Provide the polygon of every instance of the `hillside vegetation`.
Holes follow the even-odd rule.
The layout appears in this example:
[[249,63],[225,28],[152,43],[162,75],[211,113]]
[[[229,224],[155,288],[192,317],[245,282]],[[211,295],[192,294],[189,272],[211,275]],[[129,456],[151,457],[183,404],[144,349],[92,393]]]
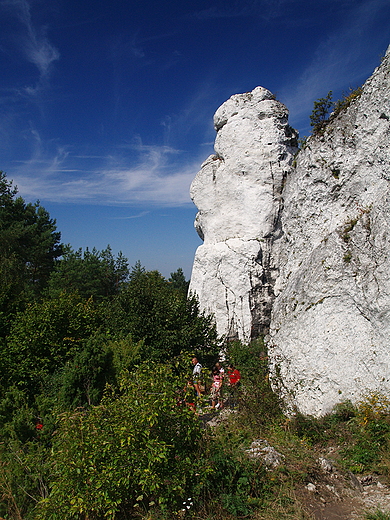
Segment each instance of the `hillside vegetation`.
[[[39,204],[28,205],[19,197],[3,173],[0,178],[0,306],[0,518],[11,520],[153,520],[192,518],[201,520],[247,518],[255,519],[322,518],[319,489],[328,489],[324,502],[332,503],[330,488],[365,477],[386,480],[389,470],[390,403],[381,395],[370,395],[357,406],[343,403],[329,416],[316,420],[298,415],[286,417],[282,404],[269,387],[266,352],[261,338],[247,346],[235,341],[225,346],[217,336],[212,317],[200,312],[196,298],[187,296],[187,283],[180,268],[167,281],[158,271],[146,271],[139,262],[130,270],[123,255],[114,256],[109,247],[103,251],[74,251],[61,243],[55,222]],[[210,384],[210,370],[221,352],[241,370],[242,384],[238,394],[220,411],[210,410],[207,389]],[[202,364],[205,395],[196,399],[187,383],[192,375],[191,357],[197,356]],[[275,464],[250,454],[255,440],[277,455]],[[360,518],[384,520],[390,516],[375,508],[366,513],[363,507]],[[320,459],[326,459],[332,470],[321,468]]]

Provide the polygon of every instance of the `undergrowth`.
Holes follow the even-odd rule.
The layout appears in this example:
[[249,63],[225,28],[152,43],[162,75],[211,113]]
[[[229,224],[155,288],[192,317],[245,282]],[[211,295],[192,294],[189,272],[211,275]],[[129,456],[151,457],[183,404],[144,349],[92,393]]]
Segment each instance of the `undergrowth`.
[[[148,367],[124,378],[120,394],[107,394],[100,406],[92,408],[86,415],[84,410],[63,414],[53,441],[54,456],[47,469],[54,473],[53,487],[36,510],[25,517],[19,516],[13,500],[18,498],[12,491],[7,466],[0,477],[0,495],[9,505],[5,518],[12,520],[167,520],[175,519],[228,520],[243,518],[254,520],[312,520],[301,501],[302,492],[307,484],[320,478],[319,458],[331,448],[333,462],[341,472],[363,474],[379,473],[390,477],[390,400],[379,393],[369,393],[356,406],[347,401],[336,406],[332,413],[320,418],[307,417],[297,412],[288,418],[283,411],[283,404],[273,392],[269,381],[267,352],[262,341],[258,340],[246,346],[238,342],[228,345],[225,364],[232,363],[240,370],[242,383],[233,401],[226,400],[226,410],[213,415],[220,420],[216,426],[205,426],[202,415],[198,418],[190,409],[181,411],[174,405],[170,379],[175,386],[178,376],[167,371],[167,366],[154,366],[155,390],[151,385]],[[261,458],[251,458],[247,451],[254,441],[266,442],[280,455],[278,464],[267,466]],[[367,520],[389,520],[377,511],[368,516]],[[31,466],[36,457],[26,460]]]
[[[312,518],[300,501],[299,495],[306,484],[320,477],[318,458],[331,449],[335,464],[346,476],[350,472],[360,475],[375,473],[390,476],[390,400],[379,393],[366,394],[356,406],[347,401],[337,405],[331,413],[319,418],[307,417],[297,412],[291,417],[285,417],[281,401],[274,394],[269,384],[267,355],[262,341],[257,341],[248,346],[237,343],[231,344],[227,353],[228,359],[241,369],[243,385],[240,391],[238,412],[230,414],[220,425],[206,433],[209,442],[220,449],[214,460],[225,474],[226,462],[222,463],[220,457],[234,461],[236,486],[232,485],[231,468],[228,479],[231,483],[219,496],[209,497],[207,505],[197,512],[196,518],[200,520],[246,518],[257,520],[291,519],[295,520]],[[281,465],[274,468],[266,467],[260,462],[248,461],[244,452],[255,439],[264,439],[283,456]],[[373,520],[387,520],[388,516],[377,511],[367,518]]]

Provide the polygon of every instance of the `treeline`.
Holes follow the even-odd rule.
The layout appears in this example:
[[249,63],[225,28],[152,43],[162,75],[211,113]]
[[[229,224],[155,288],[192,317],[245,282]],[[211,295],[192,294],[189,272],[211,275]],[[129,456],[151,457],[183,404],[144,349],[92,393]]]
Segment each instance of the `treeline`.
[[178,507],[188,493],[199,494],[208,480],[201,484],[199,478],[207,459],[197,456],[202,430],[192,411],[175,406],[177,395],[190,372],[190,358],[195,355],[210,367],[220,347],[212,317],[200,312],[196,298],[187,296],[188,284],[180,268],[167,280],[157,271],[146,271],[139,262],[131,269],[122,254],[114,255],[109,246],[104,251],[75,250],[62,243],[55,221],[39,203],[26,203],[2,171],[0,177],[0,516],[9,519],[129,519],[140,510],[170,511]]

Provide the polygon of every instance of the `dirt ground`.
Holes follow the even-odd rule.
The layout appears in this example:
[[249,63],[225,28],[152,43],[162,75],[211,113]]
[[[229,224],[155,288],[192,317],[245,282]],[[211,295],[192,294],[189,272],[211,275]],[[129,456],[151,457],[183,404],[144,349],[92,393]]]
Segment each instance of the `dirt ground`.
[[[326,451],[319,453],[316,471],[311,475],[311,480],[296,491],[296,496],[306,514],[314,520],[367,520],[367,514],[380,512],[390,514],[390,480],[383,475],[372,474],[358,475],[341,471],[337,464],[339,447],[328,447]],[[225,410],[219,414],[210,413],[200,415],[204,427],[214,427],[221,423],[232,410]],[[259,456],[263,457],[260,452]]]
[[374,513],[379,511],[390,514],[390,490],[389,483],[384,476],[376,475],[353,475],[352,473],[344,474],[337,470],[331,458],[319,458],[319,473],[300,490],[298,498],[306,512],[316,520],[365,520],[367,513]]

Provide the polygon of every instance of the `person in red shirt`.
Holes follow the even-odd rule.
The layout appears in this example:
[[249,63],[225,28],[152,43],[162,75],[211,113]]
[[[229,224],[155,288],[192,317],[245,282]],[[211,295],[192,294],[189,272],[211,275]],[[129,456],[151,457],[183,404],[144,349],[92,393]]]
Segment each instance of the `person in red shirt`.
[[229,389],[229,396],[228,400],[230,407],[234,409],[238,403],[238,393],[240,384],[241,376],[240,371],[231,364],[228,367],[228,371],[227,373],[229,381],[228,383]]
[[236,387],[239,386],[241,377],[240,371],[233,366],[234,365],[229,365],[228,368],[229,385],[232,387]]

